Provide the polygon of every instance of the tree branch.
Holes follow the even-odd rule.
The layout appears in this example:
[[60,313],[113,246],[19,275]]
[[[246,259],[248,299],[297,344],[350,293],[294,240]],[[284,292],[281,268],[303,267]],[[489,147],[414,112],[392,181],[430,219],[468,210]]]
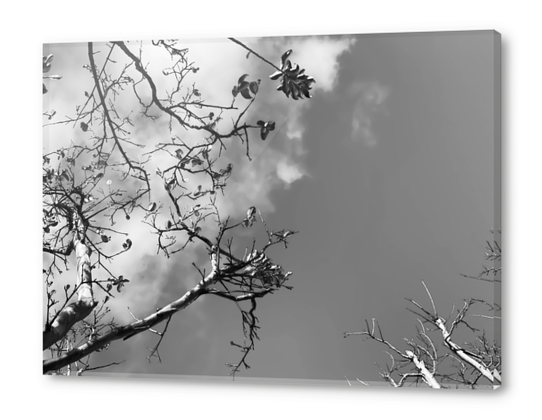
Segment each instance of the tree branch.
[[179,299],[172,302],[161,309],[141,320],[132,323],[128,325],[112,329],[107,333],[102,336],[92,339],[68,352],[58,357],[43,361],[43,369],[44,373],[61,368],[80,359],[114,341],[121,339],[127,339],[133,336],[149,329],[167,319],[177,312],[183,310],[205,293],[206,288],[218,280],[218,268],[216,254],[213,254],[212,261],[212,271],[201,281],[193,288],[187,292]]

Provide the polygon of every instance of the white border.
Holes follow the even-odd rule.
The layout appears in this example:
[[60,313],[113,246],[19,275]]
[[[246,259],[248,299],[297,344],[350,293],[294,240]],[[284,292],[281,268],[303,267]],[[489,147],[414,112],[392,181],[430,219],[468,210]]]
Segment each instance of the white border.
[[[148,418],[197,416],[203,418],[341,418],[348,416],[357,418],[436,417],[440,419],[473,418],[512,418],[532,408],[539,413],[537,357],[541,342],[537,320],[541,286],[538,249],[540,207],[541,104],[540,14],[534,2],[490,1],[371,1],[296,2],[281,0],[263,2],[245,1],[151,2],[96,0],[90,2],[53,1],[12,3],[3,9],[0,68],[2,122],[8,131],[2,130],[2,198],[1,213],[3,240],[3,282],[1,339],[3,391],[1,411],[11,418],[34,418],[42,413],[48,416],[76,416],[80,419],[125,417]],[[285,385],[210,384],[184,381],[81,378],[75,379],[41,377],[41,321],[40,185],[41,137],[40,56],[42,43],[49,42],[164,37],[196,37],[433,31],[494,29],[502,33],[503,45],[503,212],[504,260],[503,323],[505,358],[503,389],[493,392],[370,389]]]

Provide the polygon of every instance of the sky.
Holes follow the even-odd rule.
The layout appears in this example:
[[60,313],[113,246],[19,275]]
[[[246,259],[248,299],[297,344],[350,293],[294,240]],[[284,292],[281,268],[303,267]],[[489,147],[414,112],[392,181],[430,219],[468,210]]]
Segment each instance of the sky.
[[[242,40],[274,63],[289,47],[294,50],[291,58],[316,79],[312,99],[301,102],[287,100],[267,77],[273,70],[228,40],[183,43],[189,48],[189,56],[201,69],[194,79],[204,98],[211,103],[231,102],[231,87],[242,73],[262,80],[262,89],[247,119],[262,115],[276,121],[277,130],[264,142],[251,143],[253,162],[248,162],[241,147],[231,146],[224,158],[234,163],[235,172],[220,208],[232,217],[242,218],[248,205],[257,205],[271,227],[299,230],[286,249],[274,249],[269,255],[293,274],[290,280],[293,291],[282,290],[258,302],[260,340],[247,360],[252,369],[240,372],[238,378],[268,378],[336,381],[345,384],[344,377],[373,381],[380,380],[375,362],[386,363],[387,356],[380,345],[353,337],[343,338],[343,332],[363,329],[365,319],[377,318],[387,338],[399,345],[403,336],[414,337],[416,317],[407,311],[405,297],[428,304],[421,281],[425,281],[434,296],[437,308],[447,315],[453,304],[461,305],[463,298],[478,297],[492,301],[494,292],[487,284],[460,277],[461,273],[477,275],[484,261],[483,243],[493,238],[489,230],[498,226],[496,163],[495,67],[496,34],[488,31],[260,39]],[[242,339],[240,315],[235,305],[209,295],[174,316],[160,350],[162,364],[145,360],[157,337],[145,332],[125,342],[114,342],[109,350],[92,357],[96,364],[127,360],[104,371],[130,374],[228,376],[227,362],[236,362],[241,354],[228,343]],[[134,238],[134,250],[114,263],[132,281],[112,304],[116,320],[131,321],[127,306],[140,317],[180,296],[198,280],[190,262],[205,260],[201,249],[194,249],[170,261],[156,255],[147,226],[133,220],[119,224]],[[74,105],[83,102],[82,91],[91,89],[91,82],[82,66],[87,63],[85,43],[45,45],[44,54],[54,53],[53,72],[63,75],[62,81],[50,81],[43,109],[56,108],[58,115],[73,114]],[[84,141],[83,133],[65,126],[48,126],[44,131],[44,150],[50,150],[70,140]],[[167,127],[140,119],[132,134],[137,140],[147,144],[167,134]],[[143,50],[151,71],[158,75],[165,61],[147,48]],[[134,103],[127,93],[119,99],[119,108],[128,112]],[[473,323],[491,333],[492,323],[477,319]],[[257,224],[251,233],[261,238],[262,226]],[[196,134],[182,133],[190,141],[199,141]],[[138,43],[127,44],[134,50]]]

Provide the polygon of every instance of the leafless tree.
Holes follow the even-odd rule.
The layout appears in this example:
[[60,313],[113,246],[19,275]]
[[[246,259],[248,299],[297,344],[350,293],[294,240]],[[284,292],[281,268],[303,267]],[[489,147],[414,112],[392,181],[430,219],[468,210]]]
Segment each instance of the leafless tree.
[[[476,298],[466,298],[460,308],[453,307],[449,315],[445,319],[437,310],[433,297],[426,283],[421,281],[430,302],[429,308],[411,299],[407,299],[414,308],[406,308],[416,316],[418,324],[416,338],[403,338],[403,346],[395,345],[385,337],[376,319],[366,320],[366,328],[361,331],[344,333],[344,337],[356,335],[381,343],[386,348],[385,352],[390,356],[390,363],[383,367],[379,366],[381,377],[393,387],[399,387],[423,384],[435,389],[465,387],[474,389],[480,387],[498,387],[501,382],[500,304]],[[478,276],[461,275],[464,277],[479,281],[494,283],[496,293],[500,292],[501,256],[500,241],[486,242],[486,259],[492,262],[490,267],[485,267]],[[473,327],[472,320],[476,317],[484,319],[496,336],[491,340],[487,338],[485,330]],[[463,336],[461,342],[454,338],[454,334]],[[464,326],[464,331],[458,332],[459,328]],[[368,384],[358,379],[362,384]]]
[[[276,128],[273,121],[249,121],[247,112],[258,96],[262,79],[250,80],[248,74],[240,75],[233,88],[231,102],[223,104],[208,104],[195,84],[187,85],[190,75],[200,70],[189,58],[189,51],[173,40],[157,40],[148,45],[169,57],[172,64],[158,75],[149,70],[141,43],[115,42],[100,44],[98,52],[94,43],[87,44],[88,62],[82,63],[93,83],[93,89],[84,93],[84,102],[76,105],[74,115],[59,120],[54,110],[44,109],[44,131],[54,124],[64,126],[68,133],[81,133],[85,141],[71,141],[56,150],[45,150],[43,157],[43,238],[45,298],[45,325],[43,333],[44,373],[59,374],[79,374],[102,366],[92,366],[92,353],[107,349],[114,342],[147,331],[157,334],[156,344],[148,356],[160,359],[159,348],[172,316],[206,294],[235,302],[241,313],[244,342],[231,344],[241,350],[240,360],[229,365],[231,375],[249,367],[247,357],[258,337],[257,301],[280,289],[291,289],[288,283],[291,273],[268,257],[268,249],[279,244],[286,245],[294,231],[269,228],[262,212],[252,205],[243,220],[234,220],[221,212],[217,197],[224,194],[236,168],[225,160],[225,149],[236,142],[242,144],[249,160],[251,141],[263,141]],[[123,267],[114,264],[118,257],[148,244],[134,243],[129,233],[116,228],[118,220],[138,218],[149,226],[156,237],[157,257],[176,258],[189,247],[204,246],[208,257],[207,265],[193,265],[200,278],[196,285],[146,316],[124,325],[116,324],[108,305],[131,281],[122,274]],[[288,58],[292,50],[284,52],[277,67],[239,40],[230,40],[273,67],[272,80],[280,80],[279,91],[295,100],[309,98],[313,78]],[[137,144],[130,131],[138,124],[151,124],[159,119],[167,121],[170,137],[154,144]],[[250,247],[237,247],[236,232],[248,229],[261,222],[266,233],[264,241],[252,239]],[[43,58],[44,79],[56,81],[43,86],[43,95],[49,95],[63,83],[62,76],[48,74],[54,63],[52,54]],[[120,106],[117,98],[131,95],[132,107]],[[148,164],[159,155],[161,167],[152,173]],[[197,133],[197,141],[183,141],[185,132]],[[202,182],[192,190],[187,181],[190,176]],[[72,272],[70,281],[62,286],[57,280]],[[159,78],[167,80],[169,89],[163,89]],[[113,174],[120,180],[114,183],[109,179]],[[167,197],[161,202],[155,198]]]

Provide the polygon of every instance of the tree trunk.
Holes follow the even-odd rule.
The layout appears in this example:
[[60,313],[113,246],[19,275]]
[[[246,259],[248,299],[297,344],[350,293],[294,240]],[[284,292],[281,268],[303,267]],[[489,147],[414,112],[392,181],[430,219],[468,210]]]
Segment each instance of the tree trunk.
[[58,314],[48,330],[43,333],[43,349],[45,350],[64,337],[74,324],[86,318],[98,304],[93,297],[91,268],[90,261],[90,250],[78,237],[74,238],[77,263],[78,289],[77,301],[66,306]]

